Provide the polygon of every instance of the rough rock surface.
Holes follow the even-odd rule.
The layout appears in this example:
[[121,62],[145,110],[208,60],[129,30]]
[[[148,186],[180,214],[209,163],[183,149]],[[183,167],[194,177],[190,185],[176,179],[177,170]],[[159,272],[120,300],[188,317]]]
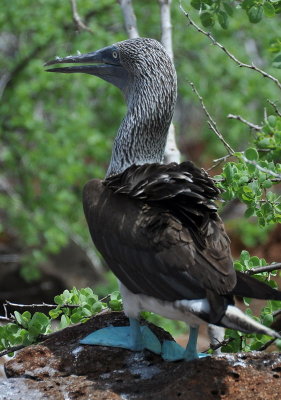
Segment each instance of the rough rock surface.
[[[9,379],[0,379],[0,400],[44,400],[48,399],[57,400],[93,400],[133,399],[140,400],[173,400],[177,399],[204,400],[222,399],[227,400],[280,400],[281,386],[281,353],[249,353],[207,358],[190,362],[165,362],[159,357],[147,351],[135,353],[122,349],[79,345],[79,340],[92,331],[109,324],[116,325],[129,324],[123,313],[111,313],[97,316],[85,324],[75,326],[56,333],[39,345],[30,346],[18,352],[16,356],[5,364],[6,373]],[[154,331],[161,341],[169,335],[159,328],[153,327]]]

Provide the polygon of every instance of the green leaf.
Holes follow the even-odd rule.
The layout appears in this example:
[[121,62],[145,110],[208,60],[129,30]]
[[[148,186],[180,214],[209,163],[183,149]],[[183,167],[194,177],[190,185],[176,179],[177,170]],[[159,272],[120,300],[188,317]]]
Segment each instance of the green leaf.
[[109,303],[109,308],[110,306],[111,310],[116,311],[121,311],[122,309],[122,303],[118,300],[110,300]]
[[201,22],[204,27],[210,27],[214,25],[215,23],[214,15],[211,13],[207,11],[201,13],[200,18]]
[[25,328],[27,328],[28,324],[28,322],[27,318],[24,318],[17,310],[16,312],[15,310],[14,315],[18,324]]
[[273,322],[273,318],[272,314],[265,314],[262,318],[262,323],[267,326],[270,326]]
[[65,315],[62,315],[61,318],[59,326],[60,329],[63,329],[70,325],[70,321],[71,322],[69,317]]
[[226,12],[229,16],[232,16],[234,11],[234,8],[227,2],[223,2],[223,6]]
[[202,8],[202,0],[192,0],[190,4],[191,4],[191,6],[197,10],[201,10]]
[[59,305],[63,305],[64,303],[63,299],[61,295],[58,295],[54,297],[54,302]]
[[254,215],[255,213],[255,209],[254,207],[250,207],[245,211],[244,215],[247,219],[248,218]]
[[247,9],[247,14],[250,22],[252,23],[256,23],[260,22],[263,16],[263,7],[259,5],[253,5],[248,11]]
[[274,17],[275,15],[275,9],[273,5],[268,1],[266,1],[263,5],[264,12],[267,17]]
[[218,15],[218,19],[219,23],[223,29],[227,29],[229,25],[229,21],[227,13],[221,10],[220,10],[217,15]]
[[254,148],[248,148],[245,152],[245,156],[248,160],[253,161],[257,161],[259,159],[259,155],[256,149]]
[[272,66],[275,68],[280,69],[281,69],[281,53],[279,53],[273,60]]
[[240,257],[242,261],[250,260],[250,255],[248,251],[247,250],[243,250],[241,253]]
[[53,309],[55,310],[51,310],[50,309],[49,314],[52,319],[57,319],[62,312],[62,310],[60,309]]
[[[275,127],[277,122],[277,117],[273,115],[269,115],[267,118],[267,120],[268,124],[272,127]],[[281,60],[281,53],[280,55],[280,62]]]

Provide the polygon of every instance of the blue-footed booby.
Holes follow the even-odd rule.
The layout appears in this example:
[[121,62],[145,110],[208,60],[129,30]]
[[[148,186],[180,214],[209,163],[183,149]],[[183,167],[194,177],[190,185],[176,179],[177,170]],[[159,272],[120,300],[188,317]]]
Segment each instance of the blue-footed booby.
[[[47,69],[51,72],[68,73],[84,73],[97,76],[118,87],[124,94],[127,105],[127,112],[118,130],[113,146],[111,160],[104,180],[93,179],[85,185],[82,201],[92,240],[110,268],[119,279],[125,314],[129,317],[130,327],[108,327],[97,331],[83,339],[81,343],[122,347],[137,351],[147,348],[168,360],[184,359],[191,360],[199,357],[196,347],[199,324],[205,323],[247,332],[256,332],[280,338],[278,333],[248,317],[234,305],[234,295],[265,299],[281,300],[281,292],[249,276],[234,270],[229,241],[215,204],[220,192],[206,172],[189,161],[181,163],[162,164],[168,131],[173,115],[177,92],[177,82],[175,68],[163,46],[157,40],[146,38],[137,38],[123,41],[90,53],[53,59],[45,65],[70,63],[83,65],[65,66]],[[186,350],[170,341],[160,342],[150,329],[139,324],[138,319],[142,310],[154,312],[168,318],[185,321],[190,327],[190,335]]]

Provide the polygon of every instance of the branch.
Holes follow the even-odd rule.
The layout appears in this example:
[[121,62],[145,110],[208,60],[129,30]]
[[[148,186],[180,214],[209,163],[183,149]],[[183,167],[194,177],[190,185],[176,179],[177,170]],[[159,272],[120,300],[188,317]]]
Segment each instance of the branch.
[[281,263],[275,263],[270,265],[253,268],[246,271],[244,273],[249,275],[253,275],[264,272],[271,272],[276,270],[280,270],[281,268]]
[[10,353],[12,353],[21,349],[27,346],[25,345],[17,345],[19,346],[14,346],[0,352],[0,357],[4,356]]
[[274,316],[272,317],[276,317],[281,314],[281,309],[274,311],[272,315]]
[[189,83],[193,91],[197,96],[206,115],[208,119],[208,124],[211,129],[216,135],[224,145],[229,155],[233,155],[234,154],[234,150],[231,147],[225,140],[223,136],[220,132],[217,127],[217,125],[213,118],[212,118],[205,105],[203,101],[203,99],[198,92],[194,84],[194,83],[189,81],[188,83]]
[[172,60],[173,60],[173,56],[172,37],[172,29],[170,8],[172,1],[173,0],[159,0],[160,7],[161,27],[162,34],[161,39],[161,41],[167,52]]
[[16,320],[14,318],[10,318],[2,316],[0,316],[0,322],[7,322],[8,323],[13,322]]
[[133,7],[132,0],[118,0],[119,3],[121,7],[124,19],[126,31],[130,39],[139,37],[139,33],[138,32],[136,18]]
[[257,351],[263,351],[265,350],[278,339],[276,338],[272,338],[274,339],[271,339],[262,345]]
[[72,14],[73,20],[75,24],[78,31],[82,31],[83,30],[93,33],[93,31],[87,26],[85,24],[82,20],[79,14],[78,15],[76,0],[70,0],[71,5],[72,9]]
[[[207,122],[210,128],[222,142],[224,145],[228,153],[228,156],[226,156],[220,159],[214,161],[218,161],[220,162],[231,156],[235,154],[234,150],[231,147],[225,140],[223,136],[218,129],[217,125],[213,118],[212,118],[203,101],[203,99],[198,92],[194,84],[194,83],[189,81],[190,86],[191,86],[193,91],[197,96],[201,104],[202,108],[206,115],[208,119]],[[281,174],[279,174],[275,172],[261,166],[255,161],[254,160],[250,160],[243,155],[241,157],[246,163],[254,165],[260,171],[272,176],[276,179],[277,179],[277,182],[281,181]],[[209,170],[213,168],[219,164],[215,164],[217,165],[212,166]]]
[[175,138],[175,128],[173,123],[171,123],[168,133],[165,149],[164,160],[164,162],[168,164],[169,163],[173,162],[180,163],[180,152],[177,146]]
[[274,177],[275,178],[277,178],[277,182],[281,181],[281,174],[276,173],[270,170],[259,165],[256,161],[247,159],[244,155],[242,155],[242,159],[247,163],[254,165],[258,170]]
[[235,119],[241,122],[242,122],[248,126],[252,129],[257,130],[255,131],[260,131],[262,130],[262,126],[256,125],[248,121],[242,117],[238,115],[237,115],[230,114],[226,117],[230,119]]
[[[8,308],[10,308],[17,311],[17,310],[21,312],[28,310],[33,311],[39,311],[39,312],[45,309],[55,309],[59,306],[56,304],[48,304],[44,303],[40,304],[22,304],[14,303],[7,301],[4,302],[3,305],[5,312],[5,317],[1,317],[4,318],[9,319],[8,314]],[[61,308],[69,308],[74,309],[81,306],[77,305],[69,304],[64,304],[59,307]]]
[[281,113],[274,102],[268,99],[267,101],[269,102],[274,109],[276,114],[280,117],[281,117]]
[[[170,8],[172,0],[158,0],[160,7],[161,30],[162,32],[161,41],[171,59],[173,60],[172,33],[171,15],[171,10]],[[178,163],[180,162],[180,152],[177,146],[175,136],[175,128],[173,123],[171,123],[168,133],[167,140],[165,148],[165,155],[164,162],[167,163],[175,162]]]
[[203,351],[203,353],[207,353],[209,350],[213,350],[214,351],[228,344],[234,340],[234,338],[230,338],[226,339],[222,341],[218,341],[218,344],[214,345],[215,344],[211,344],[209,348]]
[[232,154],[227,154],[227,155],[217,159],[213,160],[214,162],[214,164],[210,167],[207,169],[207,173],[208,172],[219,166],[221,163],[225,161],[229,158],[233,156]]
[[202,29],[190,18],[189,14],[185,11],[180,2],[180,8],[185,15],[189,22],[196,30],[209,38],[214,45],[218,47],[227,54],[227,56],[231,59],[240,67],[246,68],[254,70],[262,75],[262,76],[271,80],[281,89],[281,84],[279,80],[273,76],[262,70],[252,63],[251,65],[243,63],[239,60],[231,53],[221,44],[215,40],[213,36],[208,32],[207,32]]

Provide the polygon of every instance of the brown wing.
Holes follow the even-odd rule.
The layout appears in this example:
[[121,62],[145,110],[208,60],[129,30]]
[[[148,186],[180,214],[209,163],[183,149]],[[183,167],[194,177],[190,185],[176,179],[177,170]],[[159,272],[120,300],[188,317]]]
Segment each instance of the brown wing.
[[202,298],[206,296],[206,290],[210,289],[219,294],[225,294],[232,290],[236,282],[236,277],[229,250],[229,242],[217,213],[212,199],[219,193],[210,179],[205,174],[188,163],[172,164],[166,166],[155,164],[128,168],[124,173],[107,179],[104,187],[100,181],[93,180],[87,184],[84,191],[84,209],[93,240],[109,266],[126,287],[135,293],[141,293],[167,300]]

